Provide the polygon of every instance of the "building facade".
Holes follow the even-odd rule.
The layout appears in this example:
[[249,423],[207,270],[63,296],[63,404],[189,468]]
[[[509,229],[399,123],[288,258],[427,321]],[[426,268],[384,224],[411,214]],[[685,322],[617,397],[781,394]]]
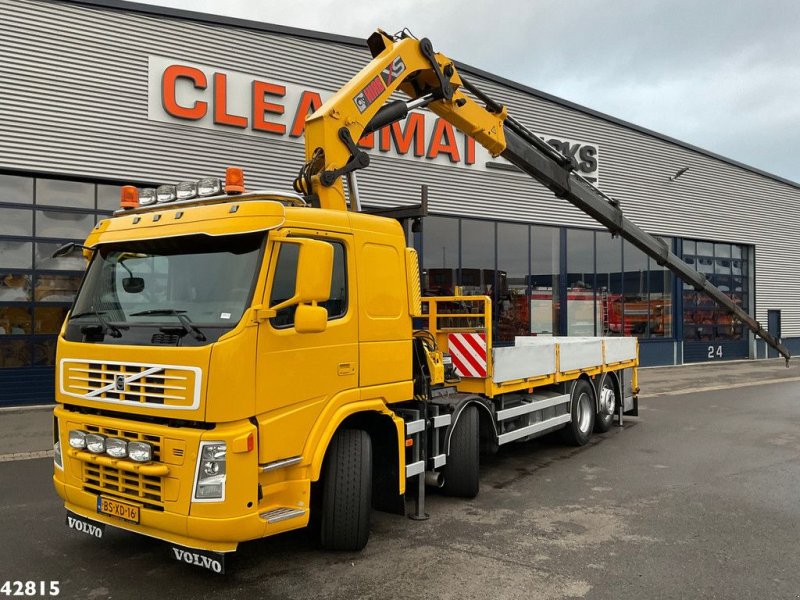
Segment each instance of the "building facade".
[[[244,167],[249,188],[288,189],[303,160],[303,118],[371,60],[364,41],[358,39],[116,1],[0,0],[0,230],[0,405],[48,402],[52,398],[55,338],[79,284],[83,267],[81,260],[49,258],[64,241],[81,241],[94,224],[117,208],[121,184],[148,186],[222,174],[227,165]],[[372,154],[372,166],[358,173],[363,204],[378,208],[414,205],[427,185],[429,214],[409,230],[409,241],[420,251],[424,293],[488,294],[493,298],[496,344],[511,343],[516,335],[637,335],[644,365],[768,357],[767,349],[735,320],[628,244],[598,227],[592,220],[504,161],[494,158],[432,113],[422,111],[361,141]],[[571,157],[576,170],[619,201],[629,219],[658,236],[770,329],[793,351],[800,349],[800,274],[793,266],[792,250],[800,239],[800,185],[468,66],[461,71],[533,131]]]

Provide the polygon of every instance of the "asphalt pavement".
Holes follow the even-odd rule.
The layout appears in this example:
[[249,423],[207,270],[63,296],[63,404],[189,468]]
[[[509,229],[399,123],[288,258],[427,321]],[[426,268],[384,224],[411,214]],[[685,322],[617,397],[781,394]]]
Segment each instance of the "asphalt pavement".
[[[111,529],[98,541],[65,528],[64,512],[50,482],[52,458],[6,459],[0,466],[0,527],[5,543],[0,545],[0,580],[58,582],[61,598],[226,598],[446,598],[629,599],[654,598],[800,598],[800,369],[784,369],[782,360],[642,370],[640,414],[581,448],[564,447],[555,436],[502,448],[498,455],[482,457],[480,495],[471,502],[429,494],[427,508],[432,518],[421,522],[374,512],[370,544],[360,553],[323,553],[305,531],[244,544],[229,562],[229,573],[220,577],[171,560],[165,544]],[[1,456],[47,451],[51,416],[47,411],[0,412]]]

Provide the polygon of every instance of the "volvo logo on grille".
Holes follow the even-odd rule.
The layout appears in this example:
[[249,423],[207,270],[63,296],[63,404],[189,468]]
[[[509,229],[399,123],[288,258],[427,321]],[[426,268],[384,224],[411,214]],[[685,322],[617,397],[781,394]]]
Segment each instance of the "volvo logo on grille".
[[125,385],[125,376],[120,374],[115,377],[115,389],[118,391],[124,391]]

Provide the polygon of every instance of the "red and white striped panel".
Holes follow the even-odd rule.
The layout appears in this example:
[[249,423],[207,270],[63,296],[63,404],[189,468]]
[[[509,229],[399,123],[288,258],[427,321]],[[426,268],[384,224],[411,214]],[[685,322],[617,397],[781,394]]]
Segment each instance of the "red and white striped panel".
[[482,378],[487,376],[487,350],[485,334],[475,333],[453,333],[448,335],[448,345],[454,366],[459,376]]

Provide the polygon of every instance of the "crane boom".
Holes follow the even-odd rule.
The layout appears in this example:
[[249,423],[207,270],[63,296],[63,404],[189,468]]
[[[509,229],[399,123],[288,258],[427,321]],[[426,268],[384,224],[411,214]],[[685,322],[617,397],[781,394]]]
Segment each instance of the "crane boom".
[[[752,317],[705,277],[672,252],[664,241],[646,232],[624,216],[619,203],[574,172],[570,160],[532,133],[507,113],[506,108],[490,98],[460,76],[453,61],[440,53],[434,53],[430,41],[424,38],[419,40],[406,34],[391,37],[379,29],[367,41],[374,58],[369,64],[306,120],[306,161],[295,183],[295,189],[318,207],[347,210],[342,178],[369,164],[369,155],[356,146],[361,137],[406,117],[410,109],[427,107],[484,146],[494,156],[501,156],[540,182],[558,197],[566,200],[607,228],[611,233],[622,237],[664,267],[726,309],[789,362],[789,351]],[[404,92],[411,100],[388,100],[398,90]],[[478,104],[473,96],[486,105]]]

